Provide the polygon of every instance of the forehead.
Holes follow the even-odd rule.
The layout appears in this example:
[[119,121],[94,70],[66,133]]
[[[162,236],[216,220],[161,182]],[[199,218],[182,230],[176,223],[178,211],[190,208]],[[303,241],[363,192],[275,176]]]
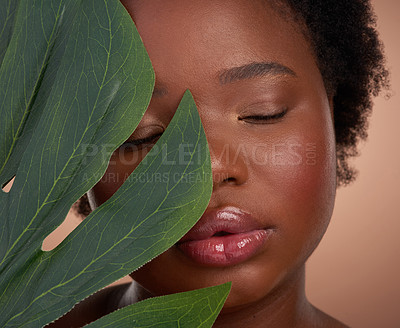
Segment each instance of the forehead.
[[246,0],[148,0],[144,1],[132,0],[122,0],[136,24],[148,51],[156,72],[157,79],[167,83],[172,79],[184,82],[187,88],[191,88],[192,79],[187,77],[195,75],[198,79],[214,77],[218,80],[218,75],[222,70],[240,66],[253,62],[277,62],[292,69],[296,74],[301,75],[303,71],[308,73],[317,68],[310,48],[302,32],[302,28],[292,21],[288,15],[283,15],[276,5],[270,6],[269,1],[259,0],[250,1]]

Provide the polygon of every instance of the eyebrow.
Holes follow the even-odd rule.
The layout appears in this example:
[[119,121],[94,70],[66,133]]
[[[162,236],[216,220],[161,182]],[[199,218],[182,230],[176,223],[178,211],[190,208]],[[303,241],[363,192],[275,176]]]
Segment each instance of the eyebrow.
[[220,83],[222,85],[233,82],[246,79],[250,79],[255,77],[259,77],[268,75],[272,76],[281,75],[288,75],[296,77],[297,76],[295,72],[286,66],[283,65],[276,62],[255,62],[241,66],[223,70],[218,74]]

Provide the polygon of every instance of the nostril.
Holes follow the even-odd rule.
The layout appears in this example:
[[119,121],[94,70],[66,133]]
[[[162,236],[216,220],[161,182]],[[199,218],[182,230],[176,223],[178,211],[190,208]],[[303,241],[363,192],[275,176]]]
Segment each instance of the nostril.
[[238,184],[238,180],[234,177],[228,177],[228,176],[221,178],[217,176],[214,175],[213,178],[213,189],[217,188],[224,185],[234,185]]

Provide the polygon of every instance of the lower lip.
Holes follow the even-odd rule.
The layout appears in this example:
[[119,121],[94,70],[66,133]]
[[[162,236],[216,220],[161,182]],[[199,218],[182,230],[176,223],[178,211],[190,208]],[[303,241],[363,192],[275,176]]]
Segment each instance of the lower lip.
[[207,239],[183,242],[177,245],[180,250],[187,256],[196,262],[204,265],[213,266],[221,266],[219,267],[234,265],[245,261],[253,256],[262,248],[272,231],[270,230],[255,230],[249,232],[225,235],[226,236],[215,236]]

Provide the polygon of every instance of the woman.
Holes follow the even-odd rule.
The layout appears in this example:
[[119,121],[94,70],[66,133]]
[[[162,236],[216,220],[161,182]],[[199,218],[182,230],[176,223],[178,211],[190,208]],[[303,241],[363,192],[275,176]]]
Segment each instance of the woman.
[[[365,136],[365,123],[371,108],[371,96],[377,94],[386,81],[386,72],[382,64],[382,54],[375,30],[370,26],[374,21],[367,1],[312,1],[178,0],[122,0],[134,20],[148,52],[156,74],[156,85],[150,105],[141,123],[127,142],[137,161],[126,166],[116,151],[105,174],[118,173],[121,177],[131,172],[155,143],[170,121],[186,88],[191,91],[196,102],[210,148],[213,174],[213,192],[208,208],[197,224],[173,247],[132,274],[135,283],[104,290],[80,305],[56,324],[81,325],[124,305],[152,296],[185,291],[232,281],[232,290],[214,327],[347,327],[308,303],[304,293],[304,267],[307,259],[319,243],[328,225],[332,213],[337,185],[350,182],[354,176],[346,161],[355,152],[357,141]],[[108,199],[123,182],[103,179],[88,194],[90,206],[93,210]]]

